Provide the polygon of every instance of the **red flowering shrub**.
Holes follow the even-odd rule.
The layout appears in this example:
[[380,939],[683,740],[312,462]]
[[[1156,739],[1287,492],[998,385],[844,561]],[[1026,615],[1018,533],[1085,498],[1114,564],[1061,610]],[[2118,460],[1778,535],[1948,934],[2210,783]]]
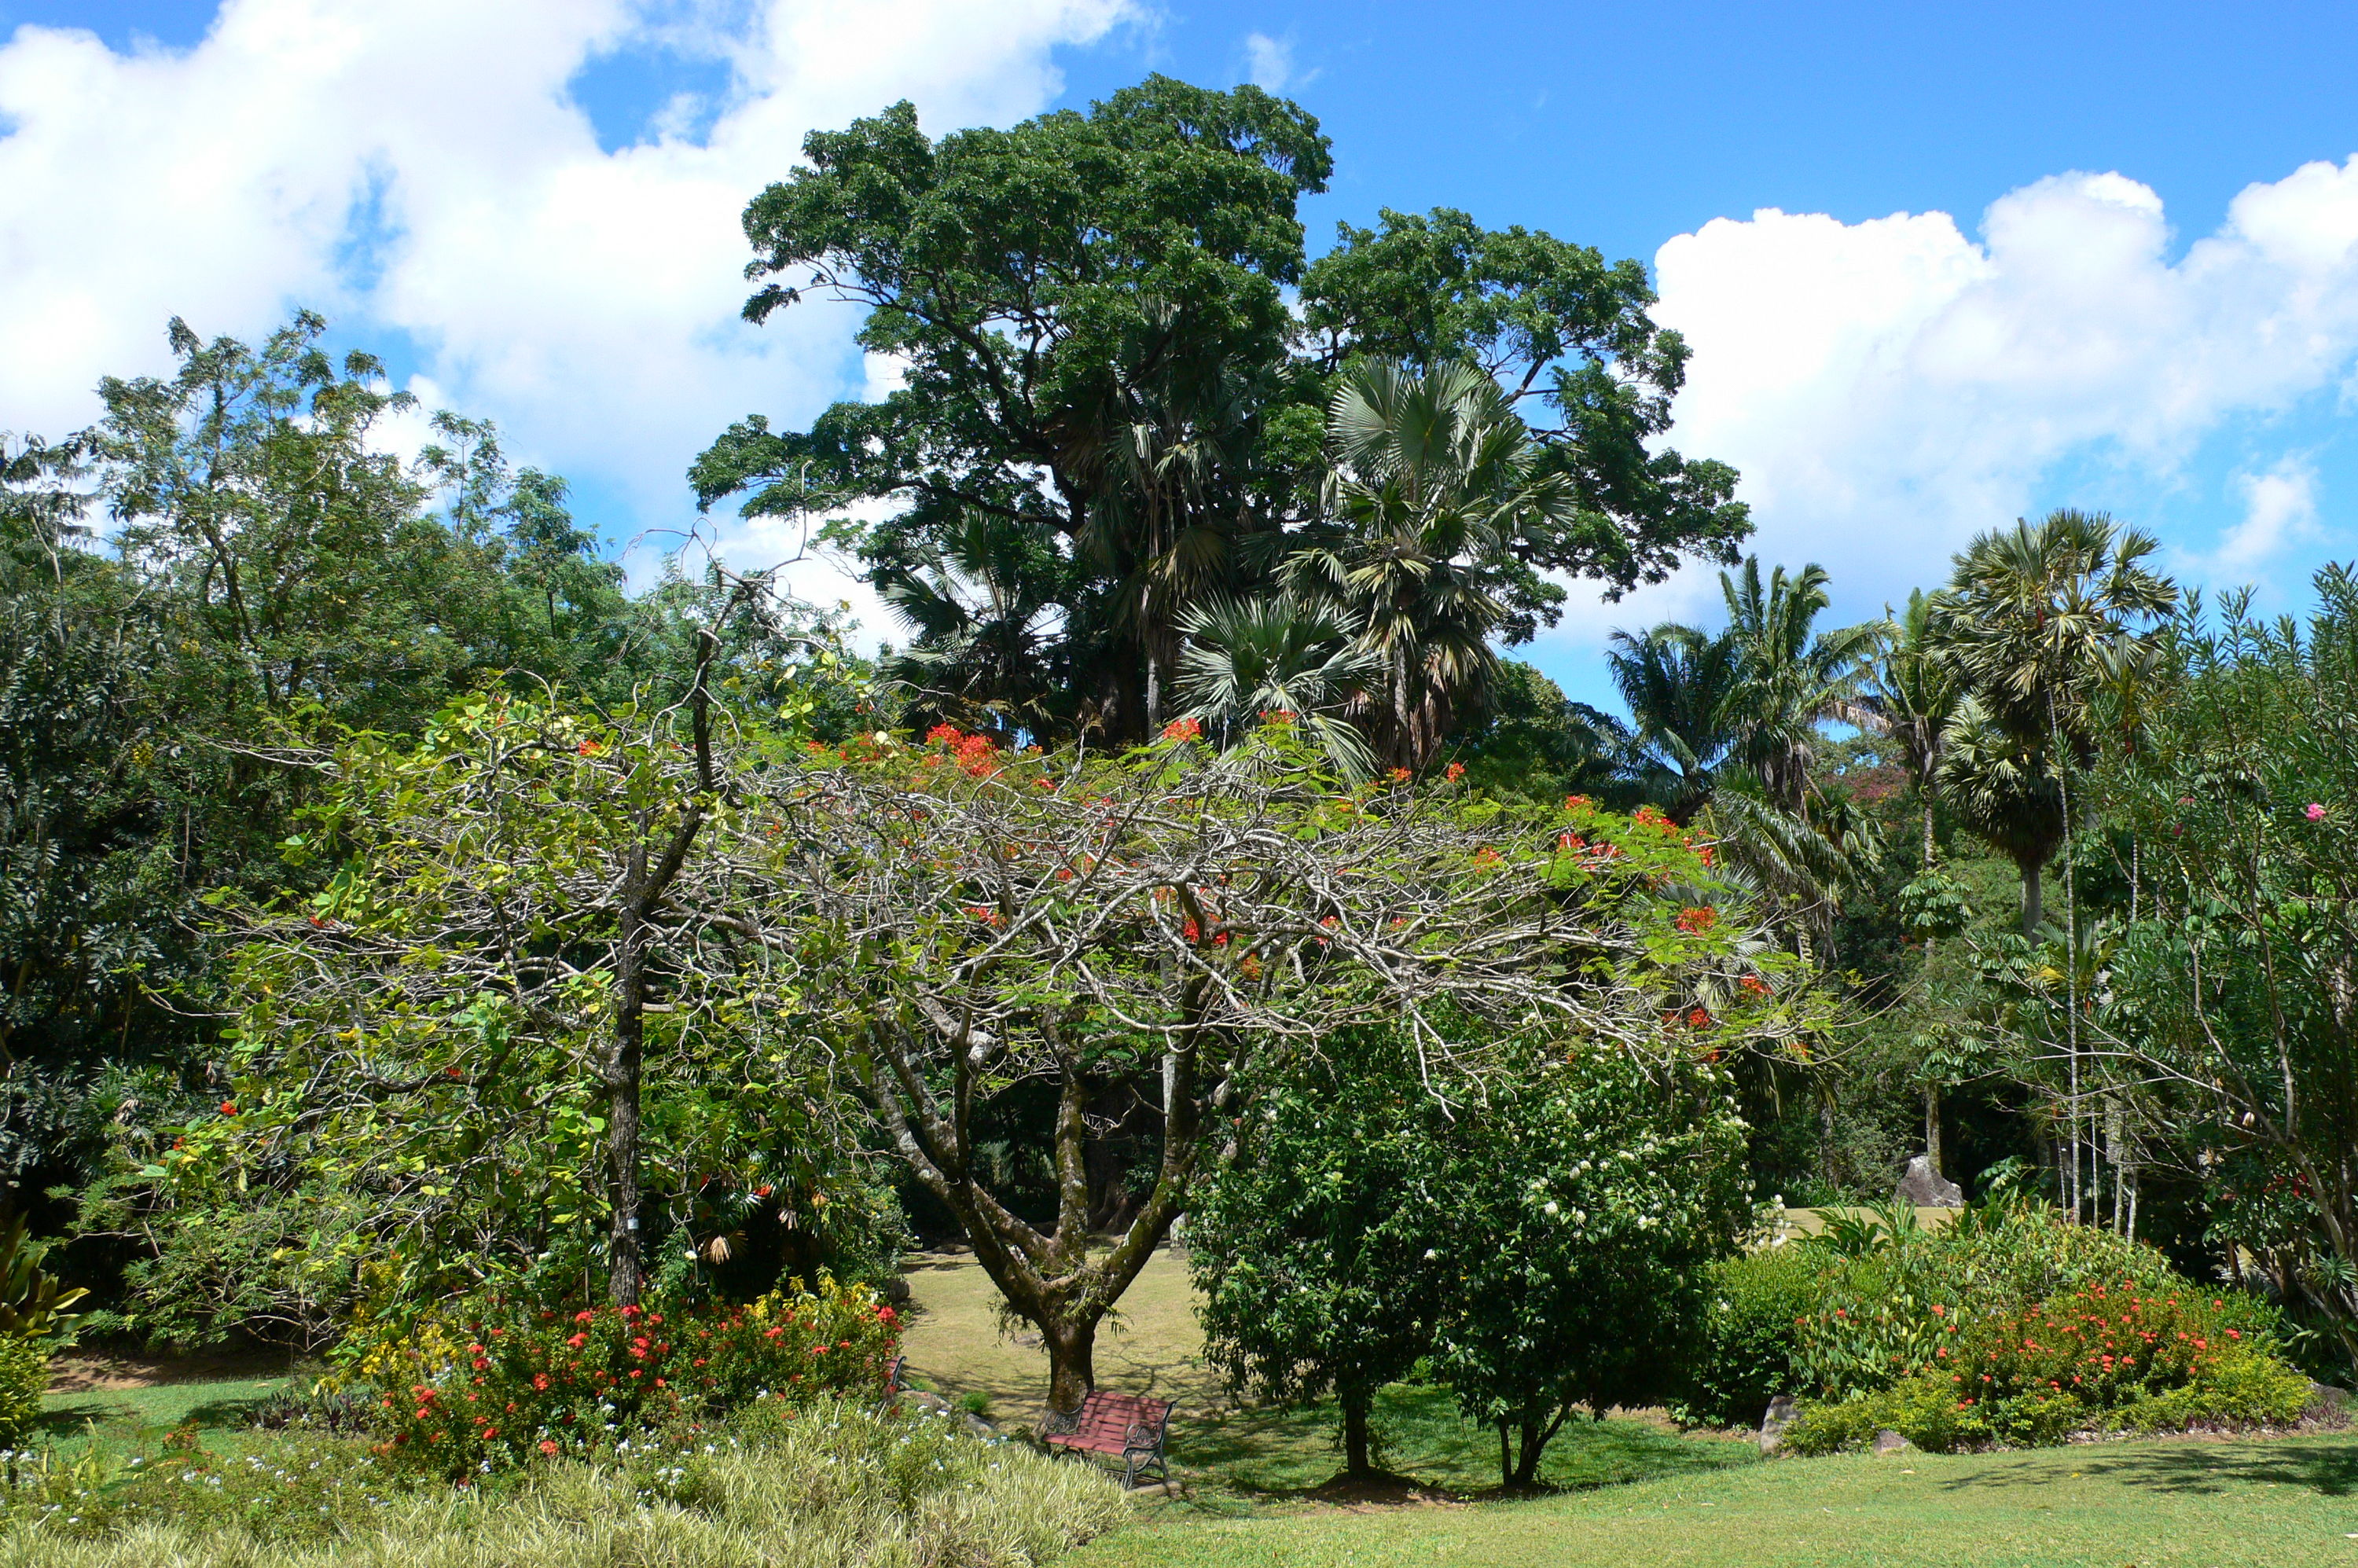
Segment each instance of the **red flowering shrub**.
[[635,1433],[722,1413],[767,1398],[800,1406],[827,1395],[880,1394],[899,1341],[898,1315],[866,1286],[841,1286],[823,1275],[817,1292],[774,1293],[745,1305],[684,1311],[602,1306],[568,1313],[516,1311],[498,1303],[418,1328],[402,1341],[373,1353],[362,1366],[382,1410],[379,1453],[400,1463],[454,1476],[606,1447]]
[[1993,1442],[2024,1444],[2053,1443],[2074,1432],[2124,1425],[2153,1430],[2204,1422],[2241,1424],[2296,1420],[2309,1395],[2307,1379],[2245,1337],[2248,1314],[2228,1300],[2185,1290],[2124,1281],[2088,1285],[2039,1304],[1960,1325],[1951,1314],[1930,1351],[1899,1383],[1871,1397],[1805,1408],[1794,1445],[1803,1453],[1862,1444],[1883,1426],[1898,1430],[1920,1446],[1938,1449]]

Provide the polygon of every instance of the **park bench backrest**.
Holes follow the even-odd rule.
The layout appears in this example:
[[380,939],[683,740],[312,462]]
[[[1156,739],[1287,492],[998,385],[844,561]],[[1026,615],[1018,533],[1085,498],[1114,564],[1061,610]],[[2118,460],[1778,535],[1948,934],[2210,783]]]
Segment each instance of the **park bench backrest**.
[[1089,1392],[1075,1419],[1074,1428],[1065,1439],[1074,1445],[1119,1454],[1130,1442],[1132,1428],[1142,1427],[1157,1440],[1173,1404],[1169,1401],[1099,1390]]

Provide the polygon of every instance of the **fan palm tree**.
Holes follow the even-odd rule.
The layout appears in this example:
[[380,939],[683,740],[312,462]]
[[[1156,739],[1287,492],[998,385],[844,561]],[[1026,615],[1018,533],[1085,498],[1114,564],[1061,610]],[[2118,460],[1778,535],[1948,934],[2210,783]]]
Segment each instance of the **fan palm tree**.
[[2036,526],[2019,521],[2013,529],[1980,535],[1955,560],[1952,582],[1934,604],[1933,635],[1995,721],[2028,741],[2086,752],[2089,707],[2098,683],[2100,649],[2142,636],[2178,605],[2177,585],[2146,563],[2159,545],[2149,534],[2116,527],[2106,515],[2065,509],[2051,513]]
[[2047,751],[1998,721],[1993,709],[1976,694],[1961,702],[1944,732],[1937,779],[1944,801],[1966,827],[2016,863],[2022,881],[2020,925],[2023,936],[2034,939],[2042,917],[2041,870],[2065,838],[2066,820],[2062,786]]
[[1379,658],[1357,643],[1355,626],[1330,611],[1269,598],[1237,600],[1220,596],[1181,613],[1178,626],[1187,640],[1180,656],[1176,693],[1186,712],[1226,739],[1271,713],[1291,714],[1318,743],[1340,773],[1355,783],[1373,772],[1373,758],[1364,737],[1342,715],[1380,668]]
[[[2139,531],[2117,529],[2104,514],[2059,509],[2039,523],[1980,535],[1957,558],[1952,581],[1935,611],[1941,640],[1979,700],[1975,723],[1994,735],[1964,734],[1987,765],[1977,773],[1980,793],[1966,813],[1968,824],[2017,858],[2025,876],[2025,935],[2037,926],[2039,866],[2059,849],[2068,849],[2072,817],[2071,772],[2095,754],[2091,716],[2110,647],[2145,640],[2179,602],[2176,585],[2146,564],[2158,542]],[[2075,970],[2067,971],[2071,1173],[2065,1190],[2076,1214],[2082,1198],[2080,1002]],[[2063,877],[2067,951],[2079,947],[2075,878],[2067,854]],[[2021,818],[2002,822],[1985,809],[2011,796]],[[2036,861],[2008,846],[2045,848]],[[2055,797],[2051,820],[2043,803],[2050,780]]]
[[[2060,509],[2040,521],[1979,535],[1956,559],[1952,581],[1930,608],[1930,644],[1974,695],[1970,720],[1962,708],[1947,732],[1951,751],[1962,741],[1972,745],[1972,759],[1940,772],[1974,791],[1974,802],[1961,813],[1970,827],[2023,869],[2025,935],[2034,932],[2039,914],[2039,870],[2067,838],[2071,811],[2069,770],[2093,758],[2092,706],[2109,668],[2135,659],[2127,646],[2149,640],[2152,625],[2176,607],[2177,586],[2145,564],[2158,542],[2140,531],[2117,529],[2105,515]],[[1991,814],[2007,801],[2018,803],[2028,818],[2016,825]]]
[[1343,371],[1328,409],[1329,472],[1318,524],[1284,564],[1283,580],[1300,600],[1345,615],[1358,625],[1357,644],[1380,664],[1361,717],[1376,753],[1390,764],[1421,769],[1435,757],[1458,715],[1477,707],[1498,665],[1490,643],[1512,613],[1506,594],[1515,541],[1533,525],[1568,526],[1577,501],[1563,477],[1540,472],[1540,449],[1497,384],[1475,364],[1446,364],[1420,376],[1390,363],[1367,362]]

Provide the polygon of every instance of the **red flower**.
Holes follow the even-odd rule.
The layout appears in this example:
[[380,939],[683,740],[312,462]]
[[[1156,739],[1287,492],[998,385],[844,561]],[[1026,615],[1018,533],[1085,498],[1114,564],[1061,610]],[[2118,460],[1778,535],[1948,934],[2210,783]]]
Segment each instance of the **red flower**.
[[558,1445],[554,1440],[543,1440],[538,1445],[539,1451],[546,1455],[555,1455],[559,1450]]
[[1161,737],[1167,741],[1188,741],[1199,739],[1203,733],[1200,722],[1193,717],[1187,717],[1173,720],[1164,727]]
[[925,739],[928,742],[955,744],[962,739],[961,732],[954,726],[945,722],[935,726],[926,732]]
[[1451,782],[1455,782],[1464,776],[1466,770],[1463,763],[1453,762],[1444,770],[1444,777]]

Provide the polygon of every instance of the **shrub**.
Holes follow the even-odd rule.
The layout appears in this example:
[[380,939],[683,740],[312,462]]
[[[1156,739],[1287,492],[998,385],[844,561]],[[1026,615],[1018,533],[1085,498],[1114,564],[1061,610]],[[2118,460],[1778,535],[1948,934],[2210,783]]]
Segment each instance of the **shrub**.
[[254,1454],[222,1459],[190,1449],[104,1473],[95,1452],[65,1465],[22,1466],[15,1487],[0,1487],[0,1561],[30,1568],[240,1568],[296,1559],[275,1543],[300,1543],[299,1561],[323,1568],[499,1563],[504,1568],[571,1568],[583,1563],[694,1563],[706,1568],[835,1568],[847,1564],[1015,1564],[1047,1561],[1120,1521],[1128,1510],[1119,1487],[1093,1469],[966,1436],[957,1422],[824,1400],[798,1411],[767,1400],[684,1443],[653,1444],[589,1460],[561,1460],[466,1495],[385,1470],[359,1445],[306,1436],[276,1438]]
[[1797,1453],[1823,1453],[1864,1444],[1880,1428],[1895,1429],[1922,1448],[1942,1449],[1986,1443],[2033,1445],[2059,1441],[2072,1432],[2124,1427],[2150,1432],[2209,1422],[2223,1424],[2286,1423],[2298,1419],[2310,1394],[2307,1379],[2270,1354],[2236,1325],[2249,1311],[2180,1284],[2157,1291],[2134,1281],[2088,1285],[2039,1305],[1969,1324],[1946,1321],[1930,1355],[1884,1389],[1805,1405],[1784,1439]]
[[1822,1260],[1789,1244],[1713,1264],[1707,1275],[1712,1298],[1689,1367],[1685,1390],[1670,1408],[1677,1420],[1695,1425],[1757,1426],[1775,1397],[1796,1390],[1792,1365],[1797,1320],[1815,1309]]
[[47,1346],[38,1338],[16,1334],[0,1333],[0,1446],[15,1447],[33,1431],[39,1418],[41,1396],[46,1387],[49,1360]]
[[402,1339],[371,1347],[357,1368],[377,1393],[384,1453],[399,1463],[453,1476],[532,1464],[549,1457],[601,1451],[655,1429],[714,1418],[763,1399],[805,1406],[826,1395],[878,1394],[898,1346],[898,1315],[866,1286],[844,1286],[823,1275],[818,1292],[773,1293],[743,1306],[700,1311],[599,1307],[566,1314],[488,1311],[428,1321]]
[[[2151,1293],[2193,1292],[2158,1249],[2093,1227],[2072,1225],[2052,1207],[2027,1205],[1979,1206],[1942,1230],[1901,1230],[1869,1250],[1844,1257],[1802,1244],[1826,1260],[1818,1298],[1796,1325],[1792,1363],[1797,1381],[1823,1399],[1839,1399],[1874,1391],[1933,1365],[1953,1332],[2099,1284],[2131,1287]],[[2268,1330],[2274,1314],[2250,1298],[2239,1298],[2237,1326],[2248,1336]]]

